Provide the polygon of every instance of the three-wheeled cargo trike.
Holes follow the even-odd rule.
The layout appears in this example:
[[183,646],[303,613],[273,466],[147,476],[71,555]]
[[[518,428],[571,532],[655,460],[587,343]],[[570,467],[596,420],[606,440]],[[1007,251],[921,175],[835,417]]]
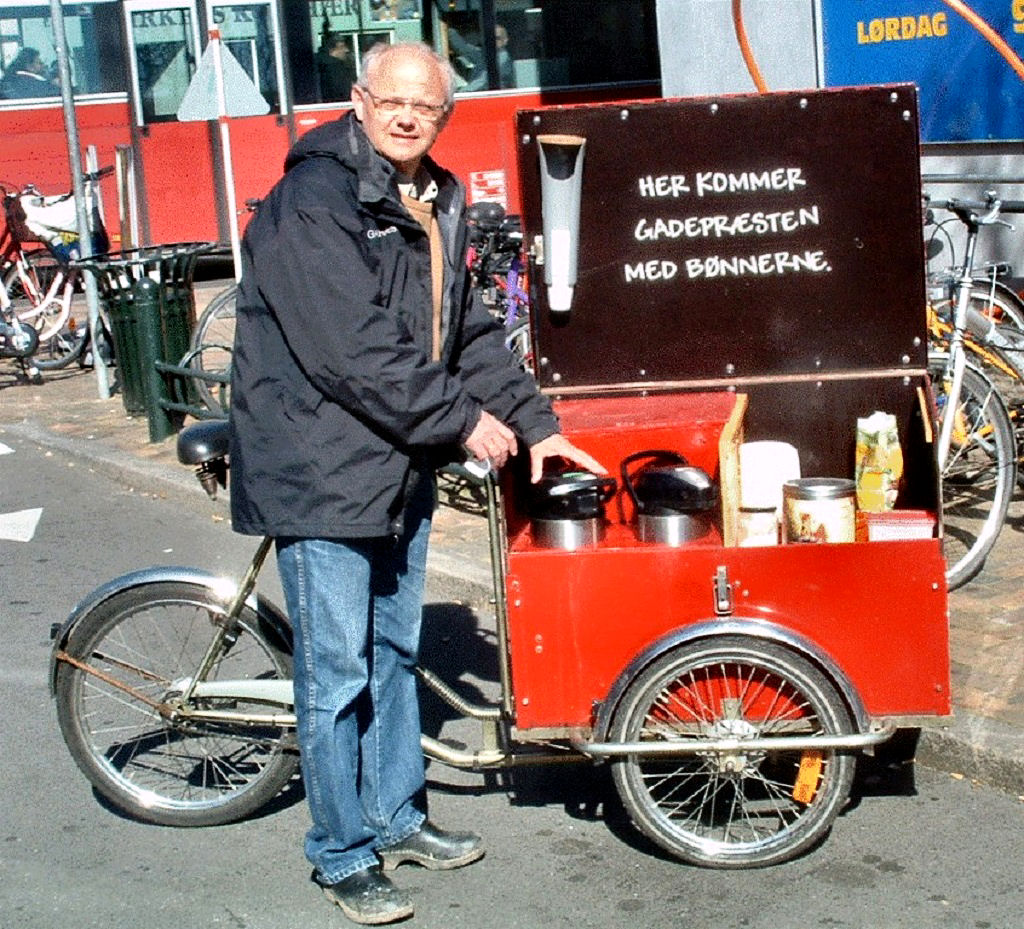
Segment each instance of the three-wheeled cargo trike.
[[[485,482],[496,590],[500,700],[477,706],[425,668],[422,679],[463,715],[481,720],[482,745],[466,751],[423,737],[427,756],[480,771],[571,756],[610,765],[616,787],[637,827],[674,856],[703,866],[744,867],[785,861],[822,839],[849,795],[856,756],[904,728],[950,714],[947,602],[933,400],[927,373],[916,92],[902,86],[544,109],[519,113],[517,125],[524,235],[530,256],[533,352],[539,385],[552,396],[565,434],[608,467],[609,476],[555,471],[531,486],[516,463]],[[270,541],[265,541],[240,585],[192,569],[154,568],[116,579],[85,598],[55,637],[53,679],[62,732],[78,764],[106,798],[144,820],[181,825],[214,824],[249,814],[280,790],[295,771],[289,626],[283,612],[252,591]],[[227,466],[224,424],[200,422],[179,437],[180,456],[215,484]],[[888,480],[882,500],[859,472],[858,423],[877,414],[894,424],[887,466],[869,473]]]

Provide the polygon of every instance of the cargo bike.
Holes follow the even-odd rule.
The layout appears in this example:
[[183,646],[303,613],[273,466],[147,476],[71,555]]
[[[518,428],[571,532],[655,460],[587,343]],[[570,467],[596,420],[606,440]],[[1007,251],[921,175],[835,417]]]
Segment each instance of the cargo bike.
[[[483,771],[574,759],[609,765],[625,807],[641,832],[682,861],[724,869],[768,865],[794,857],[822,840],[849,796],[857,753],[950,711],[947,598],[935,437],[936,410],[927,375],[915,89],[902,86],[550,109],[520,112],[517,124],[524,231],[530,254],[537,378],[554,400],[565,434],[609,467],[610,476],[552,472],[532,486],[517,463],[484,480],[496,594],[499,700],[478,706],[426,668],[422,682],[481,728],[480,745],[463,751],[424,735],[425,754],[446,764]],[[247,815],[273,797],[296,771],[289,626],[283,612],[253,590],[270,542],[265,540],[239,585],[194,569],[155,568],[118,578],[89,595],[55,634],[52,679],[63,734],[77,763],[104,797],[141,819],[175,825],[212,825]],[[845,487],[855,473],[856,422],[878,410],[895,421],[903,463],[894,508],[852,515],[848,493],[825,494],[808,510],[787,487]],[[226,426],[206,421],[181,433],[178,454],[212,488],[226,476]],[[753,449],[787,449],[786,463],[750,455]],[[751,506],[755,485],[782,499]],[[795,519],[822,523],[803,542]]]

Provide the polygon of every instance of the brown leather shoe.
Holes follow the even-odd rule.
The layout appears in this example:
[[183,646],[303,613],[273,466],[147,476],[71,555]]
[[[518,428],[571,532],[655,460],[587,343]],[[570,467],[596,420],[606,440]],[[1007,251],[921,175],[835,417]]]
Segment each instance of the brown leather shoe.
[[406,862],[418,864],[430,870],[449,870],[467,865],[483,857],[484,853],[480,837],[472,833],[458,832],[446,832],[425,821],[418,831],[396,844],[377,850],[384,871],[389,871]]
[[320,884],[325,896],[339,907],[351,921],[364,925],[379,925],[397,922],[413,915],[413,906],[409,895],[395,886],[376,866],[354,873],[331,885]]

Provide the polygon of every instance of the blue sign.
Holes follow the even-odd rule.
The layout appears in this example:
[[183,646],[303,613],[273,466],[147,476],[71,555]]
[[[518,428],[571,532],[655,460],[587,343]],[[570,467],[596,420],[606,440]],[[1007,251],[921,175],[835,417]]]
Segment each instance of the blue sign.
[[[920,88],[921,128],[923,142],[1024,139],[1024,80],[982,32],[942,0],[821,0],[824,43],[825,85],[831,87],[913,81]],[[1000,36],[1018,58],[1024,58],[1024,0],[966,0],[967,6]]]

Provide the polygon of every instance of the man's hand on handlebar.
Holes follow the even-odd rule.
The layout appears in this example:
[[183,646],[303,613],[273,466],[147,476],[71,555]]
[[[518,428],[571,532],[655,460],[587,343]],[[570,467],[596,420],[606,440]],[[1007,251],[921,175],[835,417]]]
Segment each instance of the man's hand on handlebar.
[[511,456],[515,455],[517,448],[517,440],[513,431],[490,413],[483,411],[476,425],[464,442],[464,447],[471,456],[481,461],[488,461],[496,469],[502,467]]
[[[483,462],[487,462],[495,469],[502,467],[510,457],[515,456],[518,446],[516,437],[511,429],[491,414],[484,411],[470,435],[464,442],[465,449],[471,457]],[[530,446],[531,482],[536,483],[542,477],[545,460],[549,458],[563,458],[594,473],[607,474],[607,469],[591,456],[575,446],[560,433],[556,433]]]

